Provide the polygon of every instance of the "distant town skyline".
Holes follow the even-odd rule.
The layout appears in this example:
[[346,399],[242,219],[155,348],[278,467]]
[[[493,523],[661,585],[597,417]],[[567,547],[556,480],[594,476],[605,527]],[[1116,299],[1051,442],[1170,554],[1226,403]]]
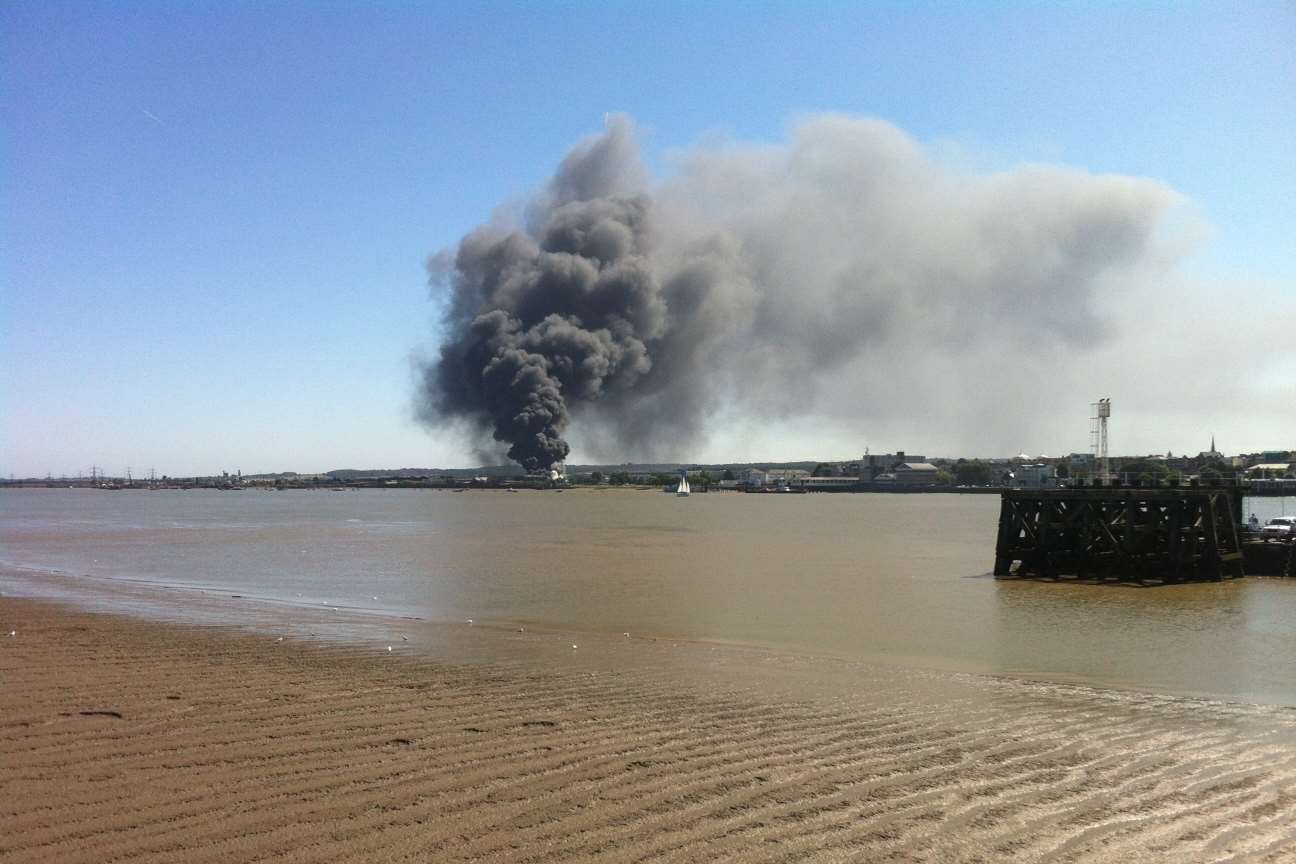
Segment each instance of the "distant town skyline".
[[[464,471],[505,468],[521,471],[519,466],[506,462],[494,464],[463,465],[340,465],[314,470],[300,470],[291,466],[248,472],[236,467],[186,473],[161,470],[153,467],[141,471],[131,466],[118,470],[96,464],[72,471],[22,475],[12,472],[0,476],[12,480],[91,479],[96,477],[111,479],[132,479],[140,483],[167,478],[267,476],[280,475],[322,475],[331,472],[371,472],[378,474],[417,470],[436,471]],[[694,466],[812,464],[837,465],[865,461],[869,453],[842,457],[814,457],[787,459],[732,459],[677,461],[570,462],[566,468],[607,468],[628,466],[677,465]],[[996,462],[1029,461],[1064,462],[1079,456],[1092,455],[1092,451],[1072,451],[1063,453],[973,454],[929,454],[916,451],[873,451],[873,456],[911,456],[906,458],[952,462],[957,460]],[[1296,448],[1274,448],[1234,453],[1215,451],[1212,440],[1212,449],[1188,452],[1110,454],[1114,462],[1160,457],[1178,460],[1216,456],[1226,460],[1251,455],[1258,457],[1273,454],[1296,454]],[[1249,467],[1243,463],[1238,469]]]
[[[816,315],[779,321],[779,338],[814,350],[833,316],[833,286],[879,286],[905,263],[904,303],[875,312],[894,325],[886,343],[803,370],[769,344],[735,382],[703,406],[702,435],[636,451],[577,410],[570,428],[571,462],[803,460],[901,448],[932,454],[1058,454],[1088,450],[1089,402],[1113,398],[1112,454],[1200,453],[1213,437],[1229,454],[1296,447],[1296,165],[1288,152],[1296,134],[1296,8],[1277,2],[1232,6],[908,6],[616,4],[606,8],[496,4],[215,6],[10,4],[0,11],[0,70],[4,77],[0,276],[0,476],[70,475],[97,466],[172,474],[480,464],[482,436],[452,425],[430,430],[416,420],[417,368],[444,344],[442,289],[429,290],[425,263],[483,224],[518,227],[572,146],[606,131],[609,116],[632,117],[647,188],[664,213],[714,194],[728,209],[709,214],[743,250],[753,248],[770,225],[807,229],[784,258],[762,262],[794,292],[825,234],[813,220],[837,199],[821,195],[842,165],[921,166],[916,188],[986,208],[980,188],[1011,189],[1014,210],[964,226],[958,207],[898,194],[895,213],[848,242],[868,213],[842,214],[830,251],[899,250],[903,258],[851,258],[815,277]],[[1061,273],[1081,281],[1046,302],[1030,290],[1003,302],[970,275],[987,260],[968,238],[1030,212],[1024,231],[1048,220],[1061,199],[1081,202],[1060,249],[1125,262],[1115,275],[1063,260]],[[793,165],[809,183],[759,191],[745,181],[773,176]],[[820,173],[813,159],[826,135],[849,145]],[[1087,218],[1096,195],[1119,215],[1101,223]],[[911,264],[947,259],[968,266],[920,271]]]

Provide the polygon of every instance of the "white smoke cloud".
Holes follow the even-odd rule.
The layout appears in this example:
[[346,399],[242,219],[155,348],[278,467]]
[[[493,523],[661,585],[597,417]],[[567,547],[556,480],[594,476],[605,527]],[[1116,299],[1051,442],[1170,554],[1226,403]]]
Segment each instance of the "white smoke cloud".
[[798,122],[786,143],[713,142],[674,154],[670,175],[655,183],[642,166],[632,124],[624,117],[572,150],[553,179],[527,206],[525,229],[485,227],[467,235],[454,253],[438,256],[450,296],[442,356],[425,370],[422,414],[432,424],[466,420],[480,441],[494,437],[535,463],[565,455],[568,437],[586,459],[752,458],[735,429],[799,427],[813,417],[825,439],[948,452],[1004,453],[1039,442],[1082,450],[1087,403],[1107,394],[1132,405],[1213,402],[1242,412],[1255,396],[1228,379],[1245,375],[1233,331],[1212,334],[1217,353],[1188,345],[1178,331],[1191,327],[1192,309],[1173,295],[1192,209],[1182,196],[1158,181],[1040,164],[984,173],[943,159],[890,124],[874,119],[819,114]]

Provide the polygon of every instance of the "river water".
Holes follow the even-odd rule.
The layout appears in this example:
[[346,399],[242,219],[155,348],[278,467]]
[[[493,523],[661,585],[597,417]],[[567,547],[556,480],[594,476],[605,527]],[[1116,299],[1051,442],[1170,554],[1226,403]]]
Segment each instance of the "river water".
[[[102,587],[127,582],[152,589],[205,588],[278,603],[285,612],[331,606],[450,621],[467,619],[578,632],[617,633],[765,647],[797,654],[827,655],[903,666],[993,674],[1296,706],[1296,580],[1265,579],[1154,588],[994,581],[991,577],[998,496],[925,494],[762,495],[710,494],[681,499],[656,492],[617,490],[541,492],[393,490],[260,492],[37,490],[0,492],[0,585],[7,593],[50,594],[50,585],[22,571],[56,571],[82,587],[76,597],[108,596]],[[1247,500],[1260,518],[1296,511],[1296,498]]]

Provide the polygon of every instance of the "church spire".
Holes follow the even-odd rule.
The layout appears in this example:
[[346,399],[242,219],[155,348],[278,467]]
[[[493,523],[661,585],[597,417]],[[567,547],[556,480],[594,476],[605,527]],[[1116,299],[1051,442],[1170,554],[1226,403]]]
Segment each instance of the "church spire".
[[1211,441],[1210,450],[1211,453],[1216,453],[1215,439],[1212,433]]

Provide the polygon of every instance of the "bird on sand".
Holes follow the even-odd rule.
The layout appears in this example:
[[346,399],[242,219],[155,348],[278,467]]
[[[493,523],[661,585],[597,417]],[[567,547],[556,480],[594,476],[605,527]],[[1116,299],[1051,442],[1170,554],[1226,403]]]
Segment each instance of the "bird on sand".
[[389,645],[386,650],[390,653],[391,652],[393,651],[393,647]]

